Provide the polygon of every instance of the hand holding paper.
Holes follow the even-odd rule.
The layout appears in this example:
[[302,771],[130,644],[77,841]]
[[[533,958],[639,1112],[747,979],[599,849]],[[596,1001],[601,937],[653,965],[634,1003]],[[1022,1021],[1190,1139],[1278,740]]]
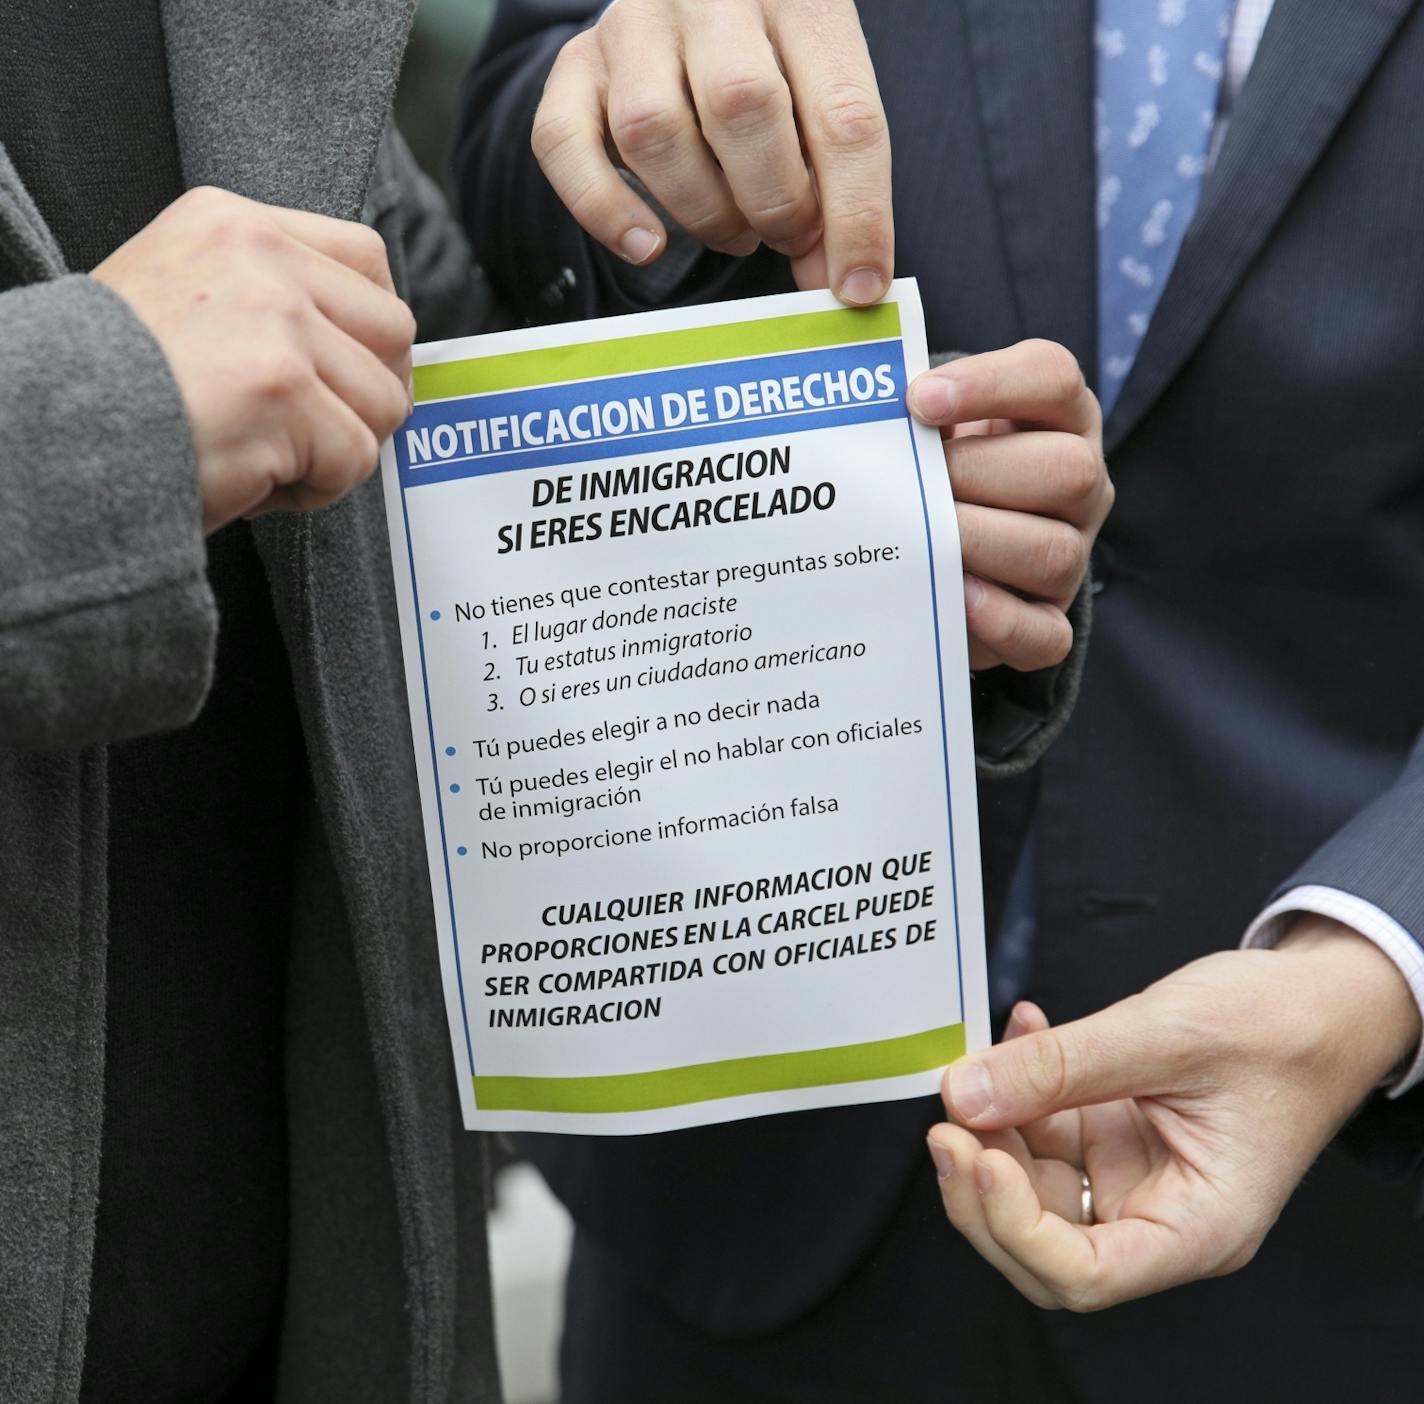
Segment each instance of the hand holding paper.
[[1102,422],[1099,407],[1071,353],[1055,343],[1032,339],[1002,350],[958,359],[920,376],[910,388],[910,409],[922,422],[940,427],[956,505],[964,564],[971,667],[978,671],[1002,664],[1025,672],[1052,666],[1067,656],[1074,636],[1066,614],[1084,578],[1092,545],[1115,499],[1102,454]]
[[[950,1068],[945,1081],[945,1107],[962,1124],[937,1126],[929,1137],[948,1217],[984,1257],[1036,1304],[1088,1312],[1189,1281],[1232,1272],[1248,1263],[1301,1178],[1347,1117],[1419,1038],[1419,1016],[1410,989],[1394,963],[1368,940],[1331,921],[1305,918],[1276,951],[1227,951],[1203,958],[1098,1014],[1053,1030],[1033,1005],[1018,1005],[1002,1045]],[[1090,1181],[1097,1223],[1081,1224],[1082,1172]]]
[[799,288],[831,288],[848,304],[868,305],[886,293],[894,269],[889,133],[855,5],[849,0],[743,0],[711,5],[704,0],[621,0],[597,25],[566,44],[549,78],[533,129],[534,152],[554,188],[589,234],[635,265],[655,260],[667,246],[663,222],[620,176],[607,152],[610,135],[622,165],[636,174],[679,226],[712,249],[746,256],[762,242],[790,257]]
[[793,294],[417,347],[414,412],[383,450],[389,524],[446,996],[467,1126],[625,1135],[809,1107],[913,1097],[935,1089],[944,1064],[988,1038],[966,652],[956,523],[939,439],[906,412],[907,381],[927,363],[917,290],[903,279],[876,308],[848,310],[825,293]]

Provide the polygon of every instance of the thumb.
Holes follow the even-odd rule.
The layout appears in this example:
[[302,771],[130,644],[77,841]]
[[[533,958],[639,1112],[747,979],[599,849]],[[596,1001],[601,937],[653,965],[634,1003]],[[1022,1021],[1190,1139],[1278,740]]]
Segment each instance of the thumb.
[[944,1101],[951,1118],[975,1130],[995,1130],[1018,1126],[1059,1111],[1180,1089],[1184,1064],[1183,1042],[1151,1017],[1149,1004],[1140,997],[1122,1002],[1092,1016],[1061,1026],[1027,1033],[952,1064],[945,1077]]

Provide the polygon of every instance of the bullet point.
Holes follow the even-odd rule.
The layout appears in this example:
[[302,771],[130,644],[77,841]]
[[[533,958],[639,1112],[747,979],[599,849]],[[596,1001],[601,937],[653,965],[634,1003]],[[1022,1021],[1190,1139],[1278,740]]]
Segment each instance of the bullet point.
[[437,609],[430,612],[430,616],[431,620],[436,621],[440,620],[441,616],[441,612]]
[[453,783],[449,786],[451,793],[459,793],[461,788],[458,783]]
[[461,856],[467,855],[468,849],[464,846],[459,846],[457,849],[457,854]]
[[456,748],[452,746],[447,746],[445,750],[445,755],[453,757],[456,753]]

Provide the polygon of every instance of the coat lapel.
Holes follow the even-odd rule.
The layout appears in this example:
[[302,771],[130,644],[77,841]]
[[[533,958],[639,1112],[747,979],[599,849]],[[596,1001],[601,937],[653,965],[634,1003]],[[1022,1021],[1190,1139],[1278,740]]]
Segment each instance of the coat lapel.
[[350,219],[359,213],[390,104],[415,0],[346,0],[342,3],[294,3],[290,0],[161,0],[175,121],[186,184],[213,184],[259,200]]
[[66,268],[64,257],[53,235],[20,179],[4,147],[0,143],[0,249],[18,274],[28,281],[41,281],[62,275]]
[[1201,200],[1136,360],[1105,428],[1106,448],[1111,452],[1153,404],[1199,344],[1316,162],[1403,20],[1418,0],[1277,0],[1236,108],[1216,166],[1203,188]]
[[1092,141],[1093,55],[1093,0],[964,0],[984,131],[986,156],[997,197],[1007,256],[1017,293],[1020,325],[1025,336],[1045,336],[1069,346],[1092,379],[1096,362],[1096,233],[1094,219],[1095,159]]

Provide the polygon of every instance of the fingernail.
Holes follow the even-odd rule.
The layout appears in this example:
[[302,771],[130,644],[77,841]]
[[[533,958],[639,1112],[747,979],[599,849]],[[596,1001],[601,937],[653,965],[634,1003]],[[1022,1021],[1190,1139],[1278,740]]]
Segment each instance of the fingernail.
[[993,1173],[987,1163],[981,1159],[975,1161],[974,1170],[974,1176],[977,1189],[981,1195],[989,1192],[993,1189],[994,1181]]
[[850,272],[842,282],[839,295],[843,302],[859,306],[869,305],[879,300],[886,290],[885,279],[879,271],[868,267],[861,267]]
[[1020,1036],[1024,1031],[1024,1027],[1015,1009],[1011,1014],[1005,1026],[1001,1041],[1008,1041]]
[[964,579],[964,592],[967,609],[975,609],[982,605],[986,598],[987,592],[983,582],[976,576],[965,572]]
[[993,1101],[993,1091],[992,1080],[987,1069],[979,1063],[963,1061],[952,1066],[950,1070],[950,1092],[954,1111],[959,1118],[970,1121],[975,1120],[991,1108]]
[[944,1182],[951,1178],[953,1171],[953,1157],[947,1148],[931,1139],[927,1142],[939,1181]]
[[924,422],[932,424],[945,424],[954,422],[959,396],[958,385],[944,378],[932,375],[920,378],[911,392],[910,405],[912,412]]
[[634,227],[626,232],[620,242],[620,250],[624,258],[632,264],[639,265],[649,260],[657,250],[660,242],[656,234],[649,230],[641,227]]

